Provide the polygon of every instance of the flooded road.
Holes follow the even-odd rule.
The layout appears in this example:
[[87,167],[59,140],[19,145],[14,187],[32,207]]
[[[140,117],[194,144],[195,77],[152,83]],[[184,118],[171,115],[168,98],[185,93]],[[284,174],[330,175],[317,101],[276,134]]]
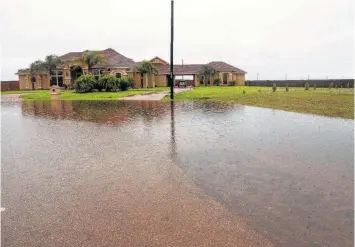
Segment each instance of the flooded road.
[[251,107],[191,102],[170,104],[159,102],[30,101],[26,102],[2,103],[2,204],[2,246],[353,246],[353,124],[353,120],[316,116]]

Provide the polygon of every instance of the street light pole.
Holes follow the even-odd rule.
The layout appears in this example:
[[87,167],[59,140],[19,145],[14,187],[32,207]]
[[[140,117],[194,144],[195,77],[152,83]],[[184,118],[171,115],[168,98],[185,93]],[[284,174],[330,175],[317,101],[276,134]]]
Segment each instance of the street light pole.
[[174,31],[174,0],[171,0],[171,35],[170,52],[170,99],[173,100],[174,98],[174,81],[173,64],[173,49]]

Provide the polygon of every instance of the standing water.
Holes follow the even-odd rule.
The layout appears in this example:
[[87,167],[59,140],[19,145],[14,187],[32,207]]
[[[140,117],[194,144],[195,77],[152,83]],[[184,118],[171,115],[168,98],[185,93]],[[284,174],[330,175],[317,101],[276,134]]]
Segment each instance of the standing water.
[[353,149],[353,120],[307,115],[253,107],[192,102],[184,103],[93,101],[28,101],[2,104],[2,213],[2,246],[230,246],[353,246]]

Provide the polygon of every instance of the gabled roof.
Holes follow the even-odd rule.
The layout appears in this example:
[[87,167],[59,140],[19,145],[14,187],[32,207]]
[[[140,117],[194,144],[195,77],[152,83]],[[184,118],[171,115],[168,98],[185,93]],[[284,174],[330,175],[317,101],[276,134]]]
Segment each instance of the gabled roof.
[[[101,55],[103,55],[106,59],[106,63],[104,64],[99,64],[93,67],[96,68],[109,67],[116,68],[114,67],[121,68],[129,68],[135,65],[135,62],[131,59],[124,56],[113,49],[110,48],[100,51]],[[67,62],[72,60],[78,58],[82,57],[85,53],[89,51],[90,50],[86,50],[82,52],[70,52],[66,54],[59,57],[62,61]]]
[[234,72],[241,73],[245,74],[246,72],[240,69],[233,66],[222,61],[213,61],[207,64],[207,66],[209,66],[220,72]]
[[166,61],[157,56],[155,57],[154,58],[150,60],[153,64],[161,64],[166,65],[170,64]]

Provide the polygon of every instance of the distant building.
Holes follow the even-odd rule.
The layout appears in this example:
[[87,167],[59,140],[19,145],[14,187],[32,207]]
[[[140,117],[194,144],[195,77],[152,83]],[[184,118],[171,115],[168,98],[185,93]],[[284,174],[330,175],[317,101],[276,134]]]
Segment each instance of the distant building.
[[[103,56],[106,57],[106,62],[93,67],[92,71],[88,72],[88,66],[75,60],[79,58],[87,51],[79,52],[70,52],[59,57],[63,64],[49,74],[44,72],[36,77],[30,78],[29,69],[20,70],[16,73],[19,77],[19,86],[21,90],[32,89],[32,82],[35,89],[49,89],[51,85],[56,85],[61,86],[68,85],[72,85],[79,76],[90,73],[97,77],[103,74],[111,74],[117,77],[132,77],[135,82],[135,87],[139,88],[142,87],[141,82],[141,75],[133,73],[134,68],[138,66],[140,62],[136,62],[131,59],[124,56],[110,48],[100,51]],[[246,72],[233,66],[221,61],[214,61],[206,64],[215,69],[217,73],[214,78],[207,82],[208,85],[212,85],[215,78],[220,78],[221,85],[229,85],[229,81],[235,81],[237,85],[244,85]],[[168,86],[168,76],[170,73],[170,68],[168,63],[159,57],[156,57],[150,60],[159,73],[153,75],[143,76],[143,87]],[[182,65],[174,65],[174,75],[185,75],[194,76],[191,85],[196,86],[203,84],[202,80],[198,74],[201,68],[204,64],[186,64]]]

